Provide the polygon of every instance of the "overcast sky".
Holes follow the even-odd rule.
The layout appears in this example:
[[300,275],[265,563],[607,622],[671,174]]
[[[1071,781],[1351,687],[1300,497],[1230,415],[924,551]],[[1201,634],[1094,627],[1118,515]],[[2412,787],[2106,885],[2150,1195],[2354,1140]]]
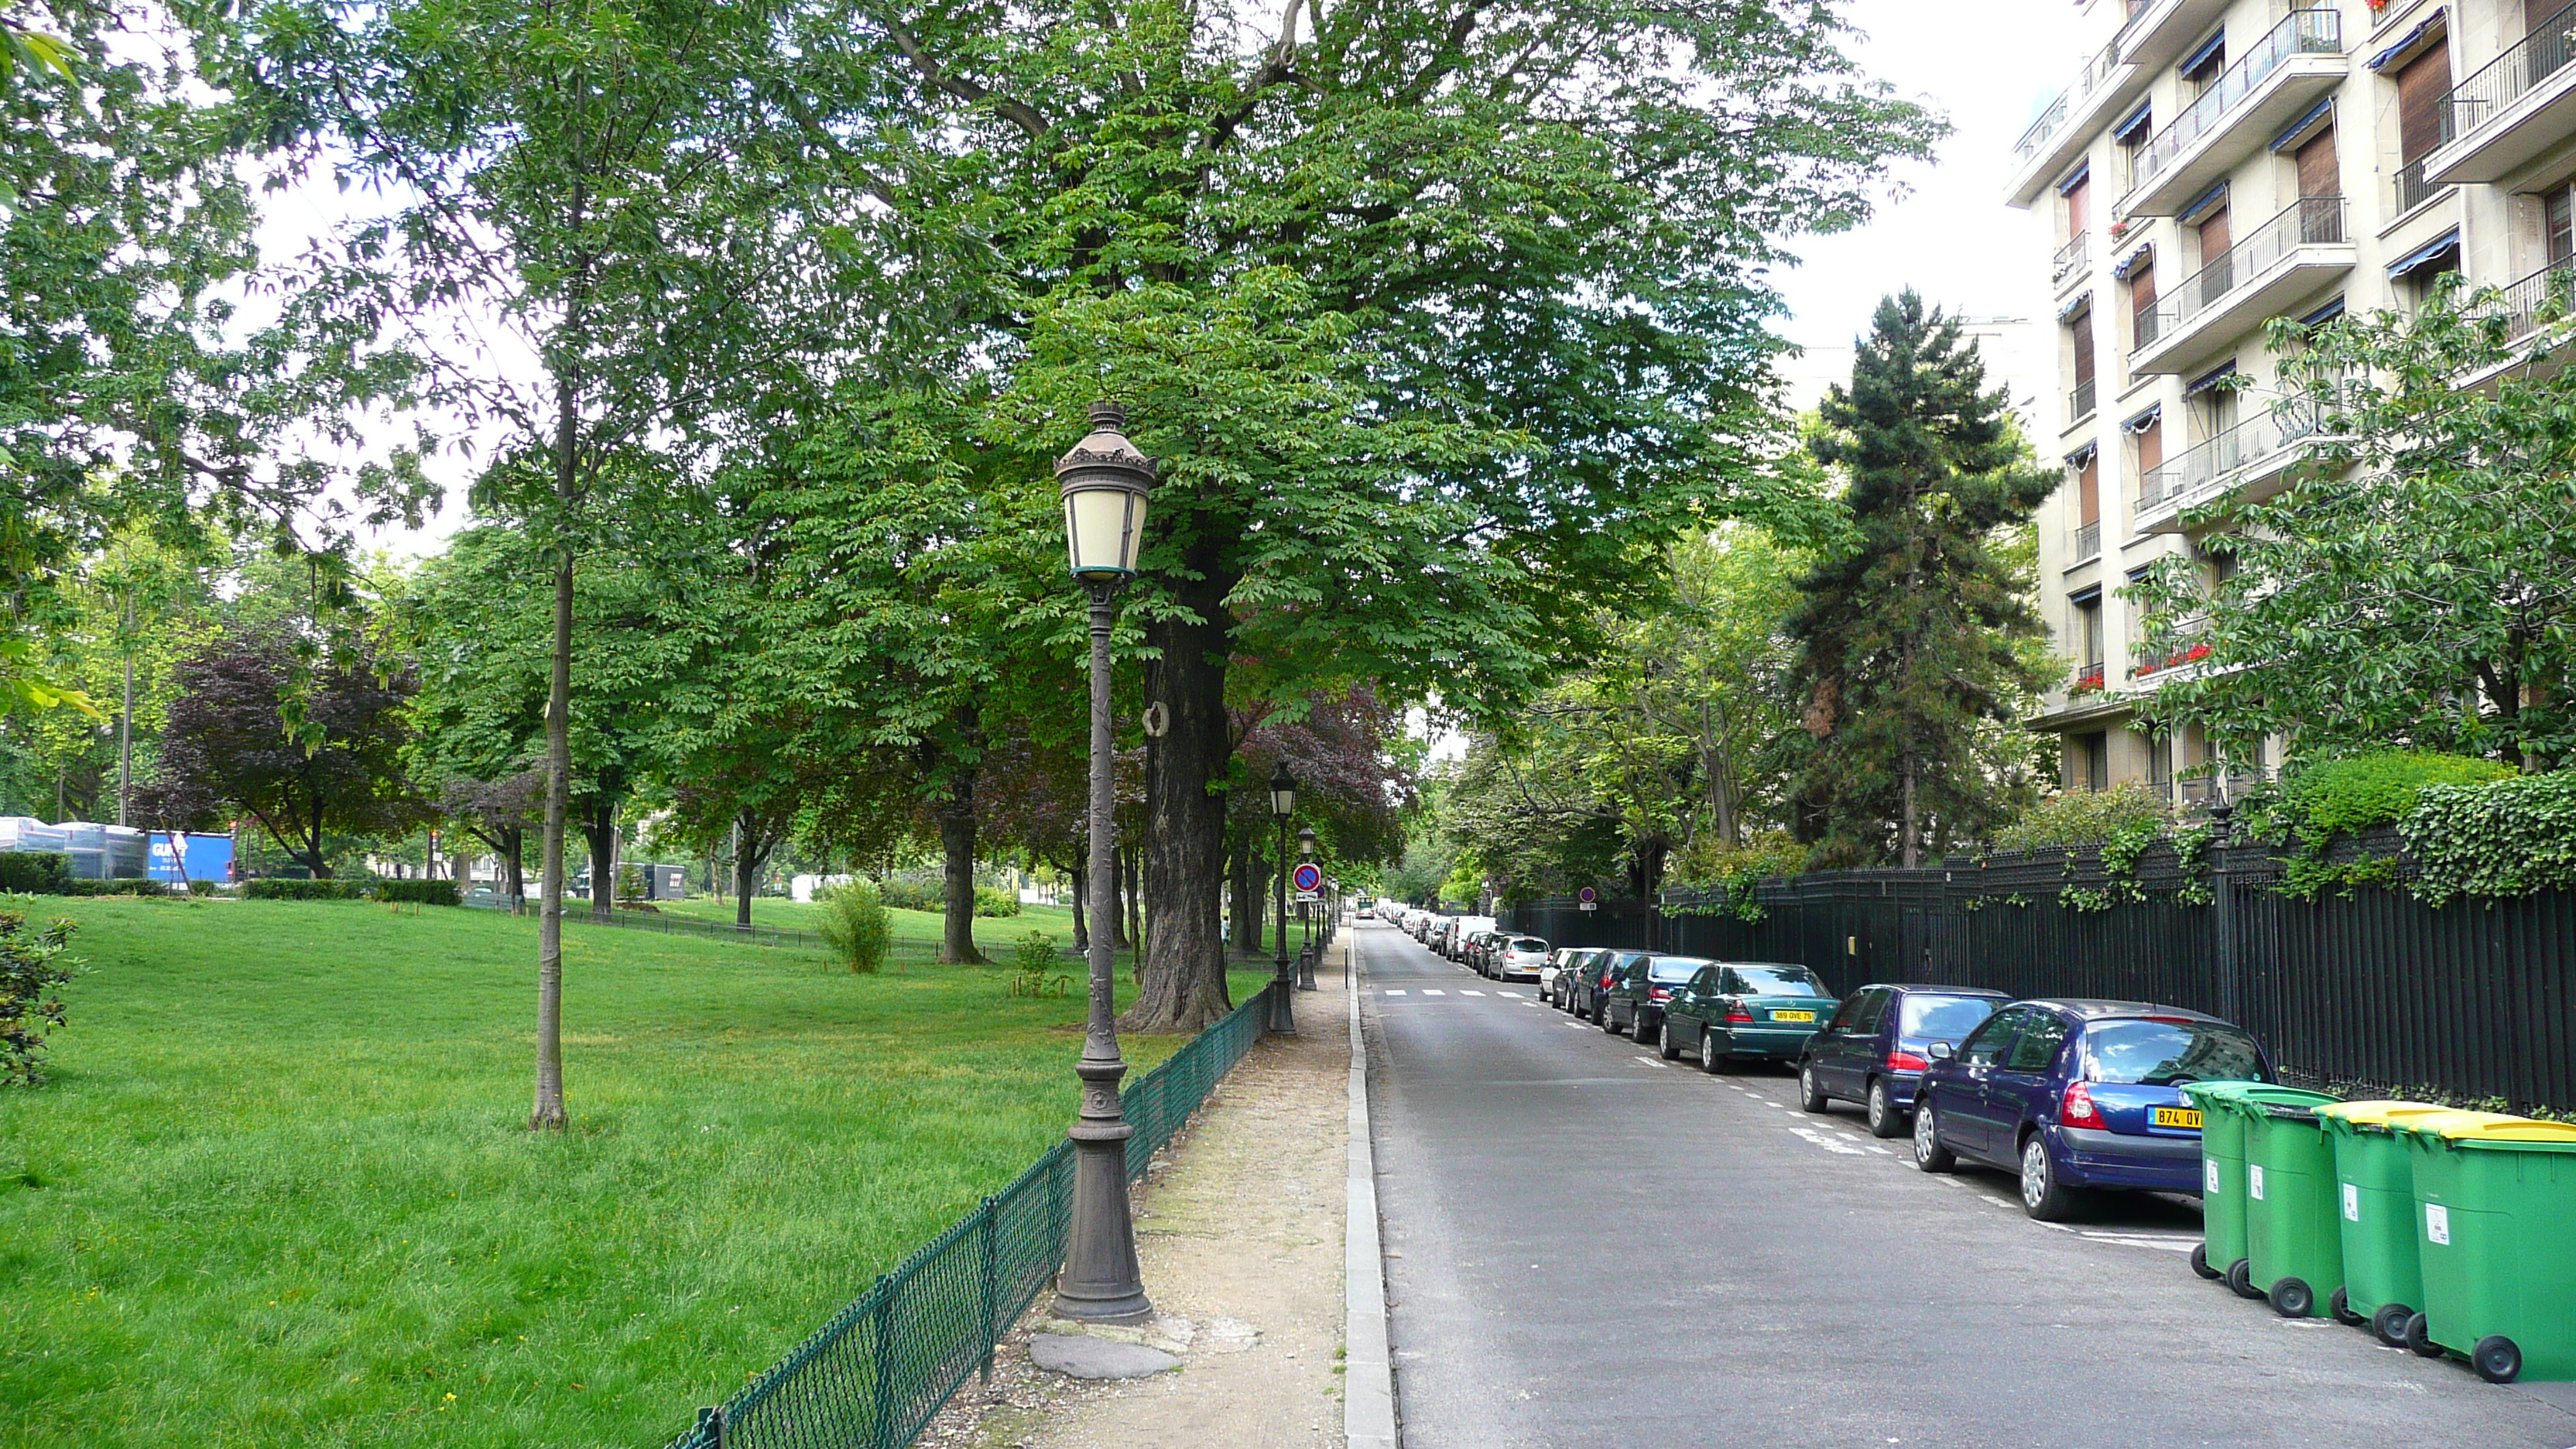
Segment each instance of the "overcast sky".
[[[2074,73],[2077,6],[2070,0],[1849,0],[1848,13],[1867,38],[1856,49],[1864,69],[1905,96],[1926,101],[1948,116],[1955,128],[1932,164],[1906,167],[1896,177],[1906,194],[1880,207],[1870,224],[1851,233],[1796,243],[1803,264],[1775,277],[1791,311],[1783,331],[1810,353],[1789,367],[1798,401],[1808,401],[1826,379],[1848,376],[1849,347],[1881,295],[1912,284],[1931,301],[1976,318],[2045,319],[2049,306],[2046,243],[2032,214],[2006,208],[2000,200],[2012,145],[2039,107]],[[301,236],[345,206],[325,182],[276,197],[263,230],[263,250],[275,257],[300,249]],[[433,467],[450,492],[442,519],[420,534],[386,533],[374,545],[406,553],[434,551],[463,519],[462,488],[476,463],[450,456]],[[2017,400],[2049,388],[2034,345],[2010,377]]]

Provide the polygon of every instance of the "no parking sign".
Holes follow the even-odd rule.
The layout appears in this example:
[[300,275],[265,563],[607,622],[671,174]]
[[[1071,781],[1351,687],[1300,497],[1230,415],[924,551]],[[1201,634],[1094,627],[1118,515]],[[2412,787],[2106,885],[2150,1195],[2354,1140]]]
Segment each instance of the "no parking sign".
[[1597,893],[1594,888],[1587,886],[1578,890],[1577,894],[1579,909],[1586,912],[1597,910]]
[[1324,874],[1318,865],[1309,862],[1297,865],[1292,872],[1292,882],[1297,892],[1297,898],[1302,901],[1318,900]]

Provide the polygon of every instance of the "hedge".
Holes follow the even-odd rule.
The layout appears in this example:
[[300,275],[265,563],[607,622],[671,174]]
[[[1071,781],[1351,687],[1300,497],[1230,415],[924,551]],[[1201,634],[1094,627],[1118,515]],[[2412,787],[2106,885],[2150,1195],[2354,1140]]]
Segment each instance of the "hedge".
[[311,880],[275,878],[250,880],[242,884],[241,895],[247,899],[272,900],[329,900],[364,899],[367,893],[368,881]]
[[20,894],[65,894],[70,880],[67,855],[57,852],[0,852],[0,892]]
[[120,878],[109,880],[73,879],[66,882],[61,894],[80,897],[115,896],[121,895],[157,897],[173,894],[168,884],[156,879]]
[[374,898],[387,902],[403,902],[442,906],[459,906],[460,894],[457,883],[451,880],[429,879],[400,879],[378,882]]

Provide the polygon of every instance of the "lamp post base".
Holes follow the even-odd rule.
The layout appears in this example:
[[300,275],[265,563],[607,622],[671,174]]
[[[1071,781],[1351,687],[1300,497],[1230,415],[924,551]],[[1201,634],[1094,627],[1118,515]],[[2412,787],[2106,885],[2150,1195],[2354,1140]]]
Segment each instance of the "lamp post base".
[[1281,955],[1276,959],[1270,1012],[1267,1030],[1270,1034],[1292,1036],[1297,1034],[1292,1000],[1296,987],[1294,966],[1288,957]]
[[1066,1259],[1050,1311],[1057,1317],[1087,1323],[1132,1323],[1151,1319],[1154,1311],[1141,1285],[1141,1271],[1130,1227],[1132,1220],[1124,1141],[1133,1132],[1122,1123],[1115,1137],[1076,1136],[1075,1182]]

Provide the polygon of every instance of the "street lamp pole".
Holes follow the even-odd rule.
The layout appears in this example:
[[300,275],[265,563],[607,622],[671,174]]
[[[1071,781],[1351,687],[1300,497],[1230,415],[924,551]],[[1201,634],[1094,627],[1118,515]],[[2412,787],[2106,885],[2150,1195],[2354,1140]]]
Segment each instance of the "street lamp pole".
[[1124,409],[1102,402],[1090,408],[1091,432],[1058,462],[1072,572],[1088,594],[1090,640],[1089,897],[1095,917],[1089,936],[1089,1007],[1085,1044],[1075,1071],[1083,1086],[1080,1113],[1068,1133],[1077,1157],[1066,1254],[1052,1311],[1059,1317],[1088,1322],[1138,1322],[1151,1317],[1135,1243],[1126,1152],[1133,1129],[1124,1119],[1119,1085],[1127,1070],[1118,1046],[1114,1014],[1115,934],[1096,914],[1115,907],[1117,838],[1114,812],[1111,636],[1117,596],[1134,573],[1155,468],[1123,435]]
[[1296,1035],[1292,1004],[1295,982],[1288,950],[1287,883],[1290,867],[1288,823],[1295,809],[1296,783],[1283,760],[1278,764],[1269,783],[1270,803],[1278,830],[1277,877],[1275,899],[1278,915],[1270,1032],[1285,1035]]

